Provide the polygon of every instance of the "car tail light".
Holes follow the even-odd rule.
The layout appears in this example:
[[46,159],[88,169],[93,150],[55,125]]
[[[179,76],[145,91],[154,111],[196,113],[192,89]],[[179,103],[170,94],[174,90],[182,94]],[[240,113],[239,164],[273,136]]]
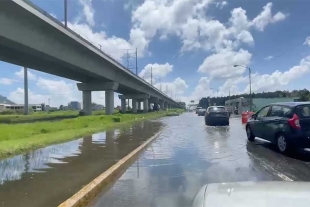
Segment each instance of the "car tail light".
[[295,114],[292,116],[294,117],[288,120],[290,126],[295,129],[300,129],[301,128],[299,120],[299,117]]

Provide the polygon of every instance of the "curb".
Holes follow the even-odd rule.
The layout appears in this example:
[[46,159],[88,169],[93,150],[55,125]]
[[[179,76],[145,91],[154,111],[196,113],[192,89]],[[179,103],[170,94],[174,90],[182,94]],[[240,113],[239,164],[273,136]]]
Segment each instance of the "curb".
[[113,186],[114,182],[118,180],[121,176],[127,169],[146,148],[150,144],[161,134],[164,128],[154,135],[133,151],[119,161],[108,169],[103,173],[96,178],[71,197],[59,205],[58,207],[83,207],[90,203],[95,196],[102,191],[104,187],[109,188]]

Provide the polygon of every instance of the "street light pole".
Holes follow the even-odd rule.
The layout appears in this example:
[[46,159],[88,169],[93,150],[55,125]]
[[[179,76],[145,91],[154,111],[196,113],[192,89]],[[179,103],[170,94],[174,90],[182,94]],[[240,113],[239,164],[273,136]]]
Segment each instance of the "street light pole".
[[250,98],[250,111],[252,111],[252,99],[251,84],[251,68],[243,65],[234,65],[234,67],[239,67],[237,66],[243,67],[247,69],[248,69],[249,73],[249,79],[250,93],[249,92]]
[[65,28],[67,28],[67,0],[64,0],[64,16]]

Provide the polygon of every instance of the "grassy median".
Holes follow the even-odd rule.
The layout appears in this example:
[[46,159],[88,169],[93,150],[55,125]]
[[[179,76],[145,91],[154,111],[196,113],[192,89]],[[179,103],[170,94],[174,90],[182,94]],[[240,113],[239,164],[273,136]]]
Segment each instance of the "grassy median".
[[[106,115],[101,115],[83,116],[75,118],[52,122],[45,121],[32,123],[14,124],[0,124],[0,157],[3,157],[50,145],[52,144],[59,143],[71,140],[75,138],[93,134],[94,133],[102,131],[108,128],[116,127],[122,124],[127,124],[148,119],[158,118],[174,112],[159,111],[161,112],[153,112],[142,114],[117,114],[108,116]],[[182,111],[178,109],[178,113]]]

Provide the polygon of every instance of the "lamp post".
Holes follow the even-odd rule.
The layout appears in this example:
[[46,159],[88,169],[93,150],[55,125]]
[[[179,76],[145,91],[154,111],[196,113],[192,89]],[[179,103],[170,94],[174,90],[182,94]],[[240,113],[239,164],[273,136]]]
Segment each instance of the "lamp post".
[[243,65],[234,65],[234,67],[239,67],[237,66],[243,67],[247,69],[248,69],[249,73],[249,78],[250,92],[250,111],[252,111],[252,100],[251,85],[251,68]]

